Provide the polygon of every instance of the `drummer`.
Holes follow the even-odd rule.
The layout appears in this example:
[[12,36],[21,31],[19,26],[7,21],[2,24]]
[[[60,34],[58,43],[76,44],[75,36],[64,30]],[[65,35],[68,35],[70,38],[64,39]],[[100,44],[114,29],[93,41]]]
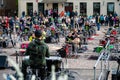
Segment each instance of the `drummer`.
[[[26,72],[27,66],[30,66],[33,70],[36,69],[41,70],[38,72],[41,72],[37,75],[42,79],[40,80],[45,80],[46,76],[46,71],[47,73],[46,68],[46,61],[45,57],[49,57],[50,55],[48,46],[43,42],[45,41],[42,41],[42,32],[40,30],[36,30],[35,33],[35,40],[29,43],[28,48],[26,50],[25,55],[29,55],[30,56],[30,60],[24,61],[22,63],[22,71],[24,75],[24,80],[26,77]],[[34,70],[33,73],[35,73]]]
[[66,36],[66,41],[64,42],[68,43],[72,43],[72,40],[74,40],[74,37],[73,37],[71,32],[69,32],[67,38]]
[[75,29],[72,33],[70,32],[66,38],[66,42],[72,45],[72,50],[75,54],[77,50],[77,46],[78,46],[80,42],[80,37],[79,39],[78,34],[76,30]]

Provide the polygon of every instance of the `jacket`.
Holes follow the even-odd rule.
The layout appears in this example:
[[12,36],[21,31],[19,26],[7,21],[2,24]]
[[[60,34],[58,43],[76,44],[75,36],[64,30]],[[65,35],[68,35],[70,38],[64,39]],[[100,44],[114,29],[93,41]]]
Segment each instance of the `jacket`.
[[50,55],[48,46],[44,43],[45,42],[38,39],[33,40],[35,41],[30,42],[27,49],[26,50],[25,55],[29,55],[30,57],[30,64],[36,66],[43,67],[41,66],[46,66],[46,61],[45,57],[49,57]]

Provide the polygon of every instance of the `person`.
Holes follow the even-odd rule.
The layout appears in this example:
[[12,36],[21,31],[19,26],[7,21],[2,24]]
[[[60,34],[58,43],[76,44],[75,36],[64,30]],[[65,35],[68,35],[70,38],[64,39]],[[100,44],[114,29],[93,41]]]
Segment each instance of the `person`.
[[97,15],[96,18],[96,22],[97,30],[100,31],[100,16]]
[[45,57],[49,57],[50,55],[48,45],[47,47],[46,42],[45,44],[43,40],[42,42],[42,31],[38,30],[36,30],[35,33],[35,40],[29,43],[29,44],[26,50],[25,55],[26,56],[27,55],[28,56],[29,54],[29,60],[27,61],[23,61],[22,64],[22,71],[24,75],[24,78],[26,78],[26,70],[29,65],[32,69],[33,70],[33,74],[35,74],[35,69],[38,69],[38,73],[39,71],[38,76],[42,79],[40,80],[45,80],[47,74],[46,71],[47,73],[46,68],[46,61]]
[[73,38],[71,31],[66,37],[66,38],[65,42],[68,43],[72,43],[72,40],[74,40],[74,36]]
[[100,24],[103,25],[104,23],[104,18],[103,14],[101,15],[100,16]]
[[[65,39],[65,43],[66,43],[65,47],[66,47],[65,51],[67,55],[72,54],[73,53],[74,45],[72,41],[74,40],[74,37],[73,37],[71,32],[69,32]],[[65,54],[65,56],[66,56],[66,55]]]
[[70,45],[72,46],[72,51],[73,53],[77,53],[77,47],[78,49],[77,45],[79,44],[80,40],[78,37],[78,35],[76,31],[76,30],[75,28],[73,33],[70,32],[66,38],[66,41],[65,42]]
[[72,39],[73,47],[73,52],[76,53],[77,53],[79,44],[80,44],[80,38],[78,34],[78,30],[76,29],[74,29],[72,34],[73,40]]
[[109,19],[109,27],[112,27],[113,26],[114,18],[112,14],[110,14]]
[[35,38],[35,36],[34,31],[29,38],[29,40],[30,42],[34,40]]

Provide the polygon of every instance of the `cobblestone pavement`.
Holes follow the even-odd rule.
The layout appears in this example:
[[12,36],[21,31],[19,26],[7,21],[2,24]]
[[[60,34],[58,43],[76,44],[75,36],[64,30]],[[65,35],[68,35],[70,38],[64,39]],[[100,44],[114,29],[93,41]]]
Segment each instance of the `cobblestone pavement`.
[[[99,56],[99,54],[94,52],[93,53],[93,48],[97,46],[98,46],[99,42],[99,39],[102,39],[104,35],[104,32],[106,32],[107,27],[102,26],[101,31],[97,31],[97,34],[99,34],[99,36],[93,36],[94,40],[88,40],[88,46],[87,44],[88,50],[86,52],[82,53],[78,53],[79,57],[77,59],[71,58],[66,58],[68,59],[63,58],[62,60],[64,64],[64,67],[69,68],[71,70],[73,70],[79,73],[80,75],[80,79],[77,80],[92,80],[93,78],[93,66],[95,65],[96,61],[97,60],[87,59],[90,57],[94,55],[95,56]],[[61,39],[60,37],[60,41],[59,43],[49,44],[48,44],[51,54],[52,55],[56,53],[56,50],[62,48],[60,47],[64,44],[64,40],[66,40],[62,37]],[[16,57],[15,59],[15,56],[9,56],[11,55],[14,53],[15,53],[16,50],[18,50],[19,44],[16,48],[12,48],[2,49],[2,51],[6,52],[5,55],[6,55],[13,59],[15,62]],[[5,73],[12,73],[14,72],[9,69],[3,69],[1,70],[0,71],[0,80],[4,80],[2,74]],[[110,61],[110,70],[114,68],[114,70],[117,66],[117,65],[116,61]],[[100,63],[97,68],[98,69],[100,69]],[[109,78],[109,80],[111,79],[111,75]],[[0,54],[3,55],[3,53]],[[66,63],[67,60],[67,65]]]

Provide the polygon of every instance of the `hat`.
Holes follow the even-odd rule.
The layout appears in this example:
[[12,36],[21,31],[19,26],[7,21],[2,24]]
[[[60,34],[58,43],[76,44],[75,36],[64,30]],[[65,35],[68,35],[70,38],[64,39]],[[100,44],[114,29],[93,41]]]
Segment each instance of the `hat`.
[[35,37],[39,38],[40,36],[41,38],[42,34],[41,30],[36,30],[35,33]]

